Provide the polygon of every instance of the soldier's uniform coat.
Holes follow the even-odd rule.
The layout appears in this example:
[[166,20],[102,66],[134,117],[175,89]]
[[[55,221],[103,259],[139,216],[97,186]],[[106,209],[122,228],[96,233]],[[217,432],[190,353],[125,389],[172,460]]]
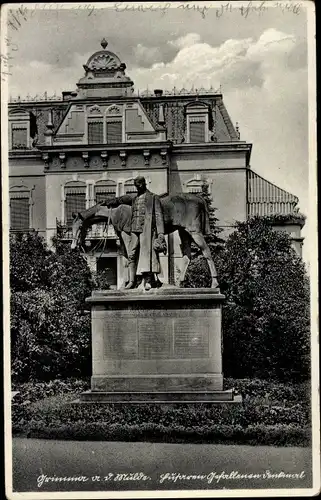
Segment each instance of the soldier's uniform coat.
[[139,255],[136,273],[139,274],[151,272],[154,273],[160,273],[160,267],[159,258],[153,247],[154,240],[160,234],[164,234],[164,216],[162,206],[159,197],[148,190],[143,194],[138,196],[124,195],[109,202],[109,206],[119,206],[120,204],[131,205],[132,209],[131,226],[130,231],[132,236],[129,251],[128,262],[136,262],[138,248],[139,246]]
[[129,262],[135,262],[139,243],[139,254],[137,270],[137,274],[152,272],[153,273],[159,273],[160,269],[159,258],[153,247],[154,239],[160,234],[164,234],[164,220],[162,207],[158,196],[147,190],[144,194],[134,197],[132,204],[132,214],[131,227],[132,239],[129,254]]

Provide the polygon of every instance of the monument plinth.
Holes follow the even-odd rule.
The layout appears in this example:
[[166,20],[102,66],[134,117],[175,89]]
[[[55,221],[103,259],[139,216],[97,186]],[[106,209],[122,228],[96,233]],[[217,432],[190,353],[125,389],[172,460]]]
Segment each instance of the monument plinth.
[[91,307],[92,331],[92,367],[91,390],[82,394],[81,401],[114,402],[160,402],[233,401],[232,391],[223,391],[221,316],[221,307],[224,296],[216,289],[185,289],[173,287],[146,290],[135,290],[95,291],[87,300]]

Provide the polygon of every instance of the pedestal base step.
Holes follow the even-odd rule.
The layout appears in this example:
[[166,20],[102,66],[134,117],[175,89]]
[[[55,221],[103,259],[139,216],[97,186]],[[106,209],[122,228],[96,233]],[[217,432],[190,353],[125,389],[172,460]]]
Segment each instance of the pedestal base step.
[[243,399],[238,395],[234,395],[232,390],[227,390],[225,391],[183,391],[161,392],[109,392],[87,391],[82,393],[78,402],[83,403],[240,403]]

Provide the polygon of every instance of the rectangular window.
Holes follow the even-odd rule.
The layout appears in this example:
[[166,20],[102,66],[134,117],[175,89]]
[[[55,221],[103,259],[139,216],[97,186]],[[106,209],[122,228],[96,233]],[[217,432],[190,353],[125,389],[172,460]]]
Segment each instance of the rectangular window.
[[11,230],[21,231],[25,230],[29,230],[30,224],[29,197],[22,197],[20,198],[12,198],[10,201],[10,226]]
[[66,223],[69,228],[72,225],[73,219],[72,213],[74,212],[77,213],[86,210],[86,197],[85,193],[67,193],[66,196]]
[[101,144],[104,142],[103,137],[103,123],[101,122],[89,122],[88,125],[88,143],[91,144]]
[[106,141],[108,144],[121,143],[122,141],[122,121],[115,121],[111,122],[107,122],[106,125]]
[[204,143],[205,141],[205,122],[201,121],[203,122],[190,122],[190,143]]
[[27,128],[12,128],[12,149],[26,149],[28,145],[28,143]]

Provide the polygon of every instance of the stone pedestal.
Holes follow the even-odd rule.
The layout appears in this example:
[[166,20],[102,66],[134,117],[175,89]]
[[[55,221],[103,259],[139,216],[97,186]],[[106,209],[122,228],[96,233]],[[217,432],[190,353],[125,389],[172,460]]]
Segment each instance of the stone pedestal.
[[221,317],[221,305],[224,298],[218,290],[206,289],[181,289],[174,287],[158,289],[153,289],[147,292],[139,290],[95,291],[87,301],[91,304],[92,324],[92,367],[91,390],[82,394],[82,401],[130,402],[157,402],[233,401],[232,391],[223,391]]

